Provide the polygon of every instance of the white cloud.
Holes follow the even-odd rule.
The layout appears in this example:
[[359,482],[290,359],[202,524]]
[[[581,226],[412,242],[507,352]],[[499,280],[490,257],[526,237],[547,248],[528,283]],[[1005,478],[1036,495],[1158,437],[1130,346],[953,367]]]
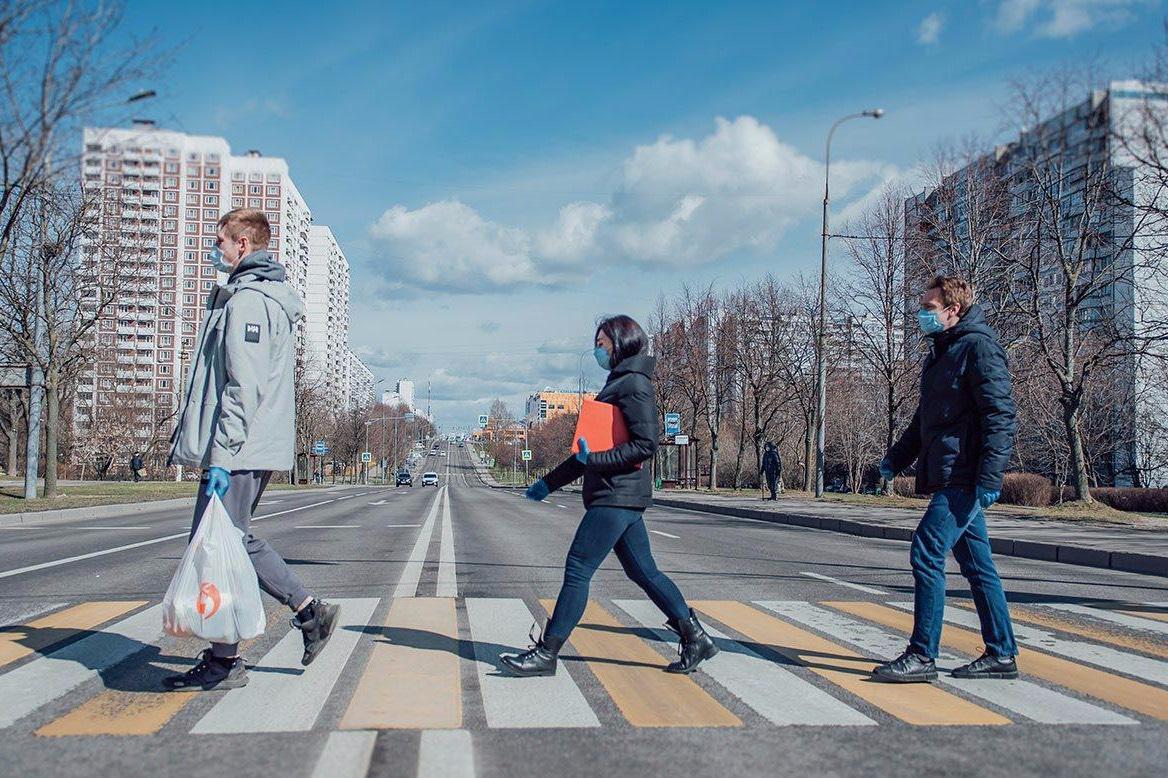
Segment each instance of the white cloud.
[[1125,25],[1135,18],[1134,7],[1153,5],[1152,0],[1002,0],[998,6],[993,25],[1003,33],[1015,33],[1027,28],[1034,36],[1051,38],[1067,38],[1098,27],[1118,28]]
[[925,17],[919,24],[917,32],[917,42],[923,45],[936,45],[939,41],[939,37],[945,23],[945,18],[943,14],[939,12],[932,12]]
[[[608,203],[577,201],[562,206],[554,223],[544,229],[526,230],[495,223],[459,200],[443,200],[412,210],[400,205],[388,209],[370,229],[375,255],[374,269],[383,280],[383,293],[400,294],[419,288],[461,293],[503,291],[530,285],[558,286],[578,282],[602,264],[691,267],[720,260],[733,253],[772,249],[787,229],[818,210],[823,172],[822,163],[781,142],[772,130],[749,115],[730,120],[718,117],[713,133],[699,140],[661,136],[656,142],[636,147],[624,163]],[[884,174],[885,166],[877,162],[843,160],[832,164],[833,198],[845,197],[859,185]]]

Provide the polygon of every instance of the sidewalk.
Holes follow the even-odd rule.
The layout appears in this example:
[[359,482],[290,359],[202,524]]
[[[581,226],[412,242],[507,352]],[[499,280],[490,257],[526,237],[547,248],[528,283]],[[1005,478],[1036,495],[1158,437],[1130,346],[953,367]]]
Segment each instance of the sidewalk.
[[[995,554],[1113,569],[1168,577],[1168,524],[1140,523],[1128,526],[1101,522],[1071,521],[1003,515],[991,508],[987,515],[987,524]],[[909,541],[924,510],[908,508],[845,504],[784,497],[774,502],[756,497],[726,496],[687,490],[662,490],[654,493],[656,505],[776,522],[861,536]]]

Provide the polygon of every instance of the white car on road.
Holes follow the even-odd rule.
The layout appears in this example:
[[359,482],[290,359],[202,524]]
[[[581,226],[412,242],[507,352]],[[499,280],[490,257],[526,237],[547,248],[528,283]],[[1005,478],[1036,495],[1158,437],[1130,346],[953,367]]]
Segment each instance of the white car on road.
[[421,482],[423,486],[438,486],[438,475],[434,472],[427,472],[423,473]]

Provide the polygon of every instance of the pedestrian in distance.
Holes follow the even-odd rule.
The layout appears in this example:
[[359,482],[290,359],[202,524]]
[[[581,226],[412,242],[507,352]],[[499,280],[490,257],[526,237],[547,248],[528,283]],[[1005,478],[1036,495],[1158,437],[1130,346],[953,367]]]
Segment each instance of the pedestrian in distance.
[[772,442],[767,442],[761,464],[761,471],[766,479],[767,486],[770,492],[770,500],[776,500],[780,482],[782,465],[781,458],[776,445]]
[[627,576],[642,589],[667,618],[667,626],[680,636],[679,658],[665,669],[672,673],[689,673],[719,651],[672,580],[657,568],[642,514],[652,503],[651,467],[640,467],[652,458],[658,447],[660,428],[652,381],[656,359],[647,354],[648,340],[641,326],[627,315],[604,319],[595,331],[594,355],[600,367],[611,372],[596,399],[617,406],[625,421],[630,439],[607,451],[590,451],[585,437],[578,440],[580,450],[528,488],[525,497],[537,501],[582,477],[585,511],[567,555],[562,586],[551,618],[539,639],[532,634],[534,645],[523,653],[502,655],[503,665],[518,676],[545,676],[555,674],[560,649],[585,612],[591,578],[606,557],[614,550]]
[[911,423],[880,464],[881,475],[889,482],[916,460],[916,493],[933,495],[915,532],[909,555],[914,578],[914,627],[907,650],[899,657],[874,669],[875,679],[888,682],[929,682],[937,677],[935,663],[942,629],[946,591],[945,560],[951,549],[970,587],[986,651],[979,658],[952,671],[953,677],[1007,679],[1019,677],[1015,659],[1017,649],[1005,595],[992,558],[984,513],[1000,496],[1004,474],[1012,453],[1016,415],[1006,354],[966,281],[955,277],[937,276],[921,296],[917,323],[932,345],[922,369],[919,404]]
[[[216,246],[209,259],[217,270],[229,274],[226,283],[215,287],[208,298],[182,409],[171,442],[170,463],[203,469],[191,533],[192,537],[212,495],[218,495],[236,527],[243,531],[245,545],[263,590],[290,608],[292,626],[302,632],[304,647],[301,664],[309,665],[329,641],[338,619],[339,606],[314,598],[273,547],[250,532],[250,521],[273,471],[292,469],[294,454],[294,400],[295,324],[305,314],[299,296],[285,281],[285,269],[266,252],[272,230],[265,215],[257,209],[236,209],[220,217]],[[235,645],[213,643],[190,671],[163,679],[167,688],[186,690],[233,689],[247,684],[246,669]]]
[[143,459],[139,451],[133,451],[129,464],[132,472],[132,476],[135,483],[140,482],[141,478],[141,472],[144,466]]

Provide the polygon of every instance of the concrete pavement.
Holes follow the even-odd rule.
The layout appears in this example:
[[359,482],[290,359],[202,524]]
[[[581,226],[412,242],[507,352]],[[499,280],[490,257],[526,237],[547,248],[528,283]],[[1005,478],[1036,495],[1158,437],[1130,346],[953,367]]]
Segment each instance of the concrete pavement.
[[[250,686],[228,693],[169,694],[158,691],[161,675],[188,666],[200,643],[162,636],[156,609],[183,548],[186,510],[0,531],[0,576],[0,602],[0,758],[13,775],[230,773],[240,775],[659,775],[684,770],[737,774],[918,775],[925,769],[961,775],[1156,773],[1168,758],[1168,587],[1161,578],[1018,558],[999,559],[1024,646],[1018,682],[892,687],[868,682],[866,670],[904,645],[912,587],[904,543],[659,506],[645,515],[658,560],[717,633],[723,652],[696,675],[685,679],[660,672],[675,650],[653,607],[610,558],[593,581],[589,610],[553,679],[512,679],[497,671],[498,653],[525,646],[530,622],[543,619],[560,586],[563,559],[582,510],[578,495],[558,493],[538,505],[509,490],[484,488],[462,450],[452,446],[449,458],[430,458],[425,466],[442,474],[441,488],[347,488],[328,495],[281,492],[265,497],[255,529],[281,551],[314,592],[343,602],[344,627],[314,666],[302,669],[296,661],[299,634],[289,630],[286,610],[269,601],[269,631],[244,648],[254,667]],[[968,587],[955,575],[942,668],[978,652],[980,638],[969,628]]]

